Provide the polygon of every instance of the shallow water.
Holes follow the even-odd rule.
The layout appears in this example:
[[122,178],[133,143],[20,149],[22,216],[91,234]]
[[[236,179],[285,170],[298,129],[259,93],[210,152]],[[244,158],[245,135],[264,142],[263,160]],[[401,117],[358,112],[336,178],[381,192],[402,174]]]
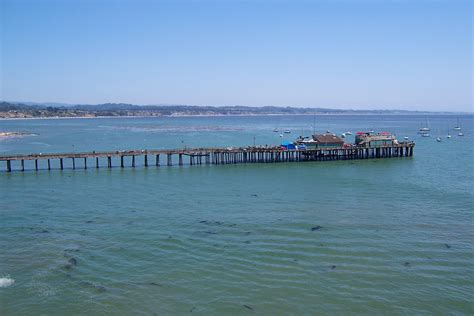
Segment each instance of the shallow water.
[[[473,239],[473,116],[460,117],[465,137],[459,137],[451,130],[453,137],[438,144],[434,138],[445,134],[456,122],[456,116],[429,116],[432,138],[421,138],[415,132],[426,120],[425,116],[317,116],[315,130],[340,132],[372,129],[394,131],[399,137],[408,136],[416,141],[415,157],[374,160],[215,166],[126,168],[51,171],[0,172],[0,278],[14,278],[14,284],[0,289],[0,315],[77,314],[249,314],[318,314],[351,313],[376,314],[473,313],[474,272]],[[132,118],[0,121],[0,130],[31,132],[39,135],[0,140],[0,154],[73,151],[249,145],[278,143],[280,139],[274,128],[293,130],[287,139],[311,132],[314,118],[309,116],[278,117]],[[76,265],[67,262],[71,257],[76,259]]]

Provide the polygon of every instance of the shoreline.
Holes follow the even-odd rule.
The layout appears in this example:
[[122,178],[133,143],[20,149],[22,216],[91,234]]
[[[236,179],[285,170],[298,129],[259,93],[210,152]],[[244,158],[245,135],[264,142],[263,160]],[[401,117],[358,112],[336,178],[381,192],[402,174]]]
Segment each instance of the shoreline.
[[253,117],[276,116],[374,116],[379,115],[396,116],[394,115],[403,116],[408,116],[431,115],[435,116],[442,115],[460,115],[465,116],[474,115],[474,113],[469,113],[461,112],[463,113],[451,112],[430,112],[408,113],[397,113],[392,113],[316,113],[286,114],[281,114],[277,113],[273,114],[196,114],[174,115],[166,115],[154,116],[150,115],[124,116],[83,116],[69,117],[65,116],[63,117],[59,116],[53,117],[14,117],[8,118],[4,117],[0,117],[0,121],[29,120],[51,120],[74,119],[110,119],[133,118],[176,118],[185,117],[183,118],[192,117]]

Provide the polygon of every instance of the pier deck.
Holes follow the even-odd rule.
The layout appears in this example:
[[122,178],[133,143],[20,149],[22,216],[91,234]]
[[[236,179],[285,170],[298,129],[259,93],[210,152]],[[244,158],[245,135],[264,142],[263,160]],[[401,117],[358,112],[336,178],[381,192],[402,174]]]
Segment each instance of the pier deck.
[[[91,152],[61,153],[43,153],[23,155],[0,156],[0,161],[6,161],[6,171],[18,170],[25,171],[25,161],[34,161],[34,169],[52,169],[52,161],[59,161],[59,169],[65,169],[65,160],[70,161],[69,168],[76,169],[81,168],[88,169],[88,158],[96,163],[91,167],[99,168],[102,162],[104,168],[112,168],[115,160],[119,159],[117,166],[122,168],[126,167],[125,158],[131,157],[130,167],[135,167],[138,157],[143,160],[143,167],[154,166],[160,166],[160,156],[166,157],[165,165],[170,166],[174,164],[180,165],[213,164],[213,165],[247,163],[266,163],[289,162],[343,160],[388,158],[413,156],[413,149],[415,145],[413,142],[403,142],[397,145],[374,147],[361,147],[353,146],[345,148],[328,148],[297,150],[284,150],[279,147],[200,148],[184,149],[162,150],[95,151]],[[47,163],[46,167],[40,167],[39,160]],[[76,165],[76,160],[82,160],[81,166]],[[13,168],[13,162],[17,162],[17,168]],[[188,162],[183,161],[186,155]]]

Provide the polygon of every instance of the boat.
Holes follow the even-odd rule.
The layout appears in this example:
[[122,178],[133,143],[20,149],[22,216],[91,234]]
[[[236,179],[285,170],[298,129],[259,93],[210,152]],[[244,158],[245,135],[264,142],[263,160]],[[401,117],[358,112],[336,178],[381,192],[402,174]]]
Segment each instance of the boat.
[[451,136],[448,132],[448,135],[446,136],[448,139],[452,137]]
[[375,131],[374,130],[370,130],[369,133],[375,133]]
[[273,132],[275,132],[275,133],[280,131],[277,129],[279,128],[275,128],[274,130],[273,128]]
[[344,133],[342,133],[341,136],[343,138],[345,138],[346,134]]
[[284,133],[288,134],[292,132],[290,130],[286,130],[285,129]]
[[452,129],[457,130],[461,130],[461,127],[459,123],[459,119],[457,119],[457,123],[455,127]]
[[421,136],[424,137],[430,137],[430,134],[426,132],[424,133],[422,133]]
[[437,142],[441,142],[442,141],[440,137],[437,137],[436,140]]
[[406,136],[405,135],[404,140],[408,140],[409,138],[410,137]]
[[345,135],[351,135],[353,134],[349,131],[345,132]]
[[421,127],[419,130],[420,133],[429,132],[430,130],[428,119],[426,119],[426,125],[425,127]]
[[464,135],[461,131],[460,133],[459,131],[458,136],[464,136]]
[[282,138],[284,135],[282,134],[278,135]]

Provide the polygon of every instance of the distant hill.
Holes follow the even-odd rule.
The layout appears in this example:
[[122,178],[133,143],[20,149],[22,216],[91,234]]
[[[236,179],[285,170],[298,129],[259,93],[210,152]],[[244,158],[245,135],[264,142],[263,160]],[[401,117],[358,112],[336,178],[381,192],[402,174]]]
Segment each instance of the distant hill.
[[83,117],[127,116],[173,116],[196,115],[278,115],[315,114],[385,114],[408,113],[427,113],[425,112],[396,110],[349,110],[322,108],[312,108],[265,106],[261,107],[241,106],[202,106],[180,105],[138,105],[119,103],[109,103],[93,105],[67,105],[55,103],[49,103],[43,104],[30,102],[26,103],[6,102],[4,101],[0,103],[0,118],[12,118]]

